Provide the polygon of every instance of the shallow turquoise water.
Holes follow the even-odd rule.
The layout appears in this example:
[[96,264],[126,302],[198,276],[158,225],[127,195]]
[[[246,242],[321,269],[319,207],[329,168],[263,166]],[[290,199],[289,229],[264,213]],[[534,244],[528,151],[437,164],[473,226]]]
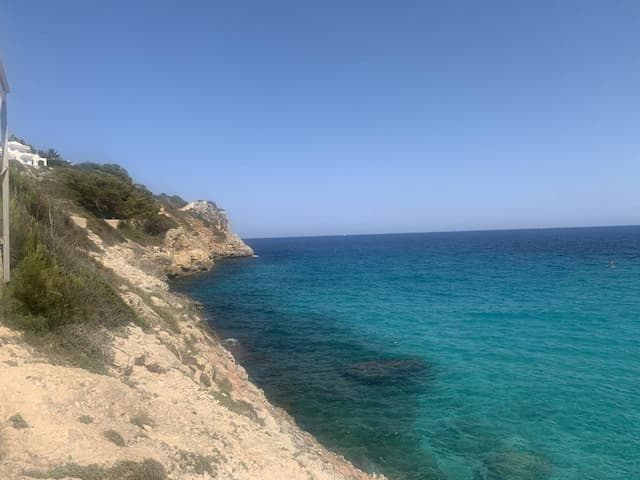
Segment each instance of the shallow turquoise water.
[[[202,301],[214,327],[224,336],[239,338],[238,357],[256,383],[263,388],[271,400],[287,409],[302,427],[310,431],[328,447],[339,452],[367,470],[386,473],[391,479],[640,479],[640,227],[361,236],[249,240],[259,257],[219,262],[213,272],[177,281],[174,286]],[[359,377],[348,374],[357,362],[391,358],[421,359],[425,367],[419,371],[379,378]],[[617,268],[607,268],[613,257]]]

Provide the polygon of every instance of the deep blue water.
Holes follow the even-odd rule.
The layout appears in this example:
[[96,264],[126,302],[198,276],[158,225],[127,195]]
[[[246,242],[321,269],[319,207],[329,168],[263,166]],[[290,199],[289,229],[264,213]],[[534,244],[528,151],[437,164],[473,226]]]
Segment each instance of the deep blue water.
[[[640,479],[640,227],[596,228],[249,240],[259,257],[220,261],[212,272],[176,281],[175,287],[201,301],[220,336],[240,339],[237,355],[255,383],[325,445],[367,470],[386,473],[391,479]],[[390,359],[411,359],[407,362],[383,363]],[[610,259],[615,259],[616,269],[609,269]]]

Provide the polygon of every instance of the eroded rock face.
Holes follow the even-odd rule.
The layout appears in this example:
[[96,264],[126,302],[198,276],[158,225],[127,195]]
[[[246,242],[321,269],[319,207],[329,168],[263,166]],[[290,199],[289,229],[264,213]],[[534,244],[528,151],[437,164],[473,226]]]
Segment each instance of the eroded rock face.
[[165,268],[170,277],[193,272],[205,271],[211,268],[216,258],[229,257],[249,256],[253,254],[253,250],[241,240],[239,236],[231,231],[225,211],[217,207],[215,203],[204,201],[190,202],[176,213],[164,213],[177,223],[179,227],[168,230],[165,236],[164,245],[169,255],[169,261]]
[[427,371],[428,365],[420,359],[410,358],[382,358],[363,361],[355,363],[345,368],[344,373],[347,376],[359,380],[369,382],[379,382],[410,378],[418,376],[423,376]]
[[298,428],[291,417],[269,403],[262,391],[249,382],[247,373],[210,331],[189,300],[170,291],[163,273],[164,262],[156,268],[151,264],[167,255],[167,248],[143,246],[131,241],[108,245],[88,229],[87,236],[96,245],[91,257],[114,273],[114,287],[120,285],[120,295],[147,327],[130,324],[117,332],[100,331],[90,339],[103,351],[104,372],[97,373],[57,362],[49,363],[45,355],[24,341],[23,334],[0,323],[0,479],[23,479],[25,470],[40,478],[81,478],[196,480],[215,479],[238,480],[258,479],[375,480],[383,477],[363,473],[341,457],[328,451],[312,437]]

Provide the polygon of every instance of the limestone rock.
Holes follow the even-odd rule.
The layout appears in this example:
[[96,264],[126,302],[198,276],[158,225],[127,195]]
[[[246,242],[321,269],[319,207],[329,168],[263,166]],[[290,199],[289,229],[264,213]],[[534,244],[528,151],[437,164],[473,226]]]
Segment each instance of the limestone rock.
[[210,269],[216,258],[227,257],[249,256],[253,254],[253,250],[247,245],[230,229],[228,220],[225,212],[217,207],[214,202],[196,201],[188,204],[180,209],[180,215],[165,212],[165,214],[174,220],[179,226],[168,231],[165,236],[164,246],[169,256],[169,263],[165,268],[170,277],[192,272],[203,271]]

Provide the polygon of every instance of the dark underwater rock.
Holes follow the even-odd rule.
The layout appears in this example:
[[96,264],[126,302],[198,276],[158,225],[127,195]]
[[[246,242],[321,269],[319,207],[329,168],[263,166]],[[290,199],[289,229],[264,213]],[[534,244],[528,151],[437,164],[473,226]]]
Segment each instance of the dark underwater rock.
[[511,449],[505,449],[494,453],[485,459],[484,464],[484,471],[475,478],[486,480],[544,480],[550,478],[552,466],[550,460],[543,455],[528,451],[519,451]]
[[357,362],[344,369],[344,374],[349,377],[364,381],[371,381],[371,382],[410,378],[423,375],[427,371],[428,365],[420,359],[410,358],[381,358]]

